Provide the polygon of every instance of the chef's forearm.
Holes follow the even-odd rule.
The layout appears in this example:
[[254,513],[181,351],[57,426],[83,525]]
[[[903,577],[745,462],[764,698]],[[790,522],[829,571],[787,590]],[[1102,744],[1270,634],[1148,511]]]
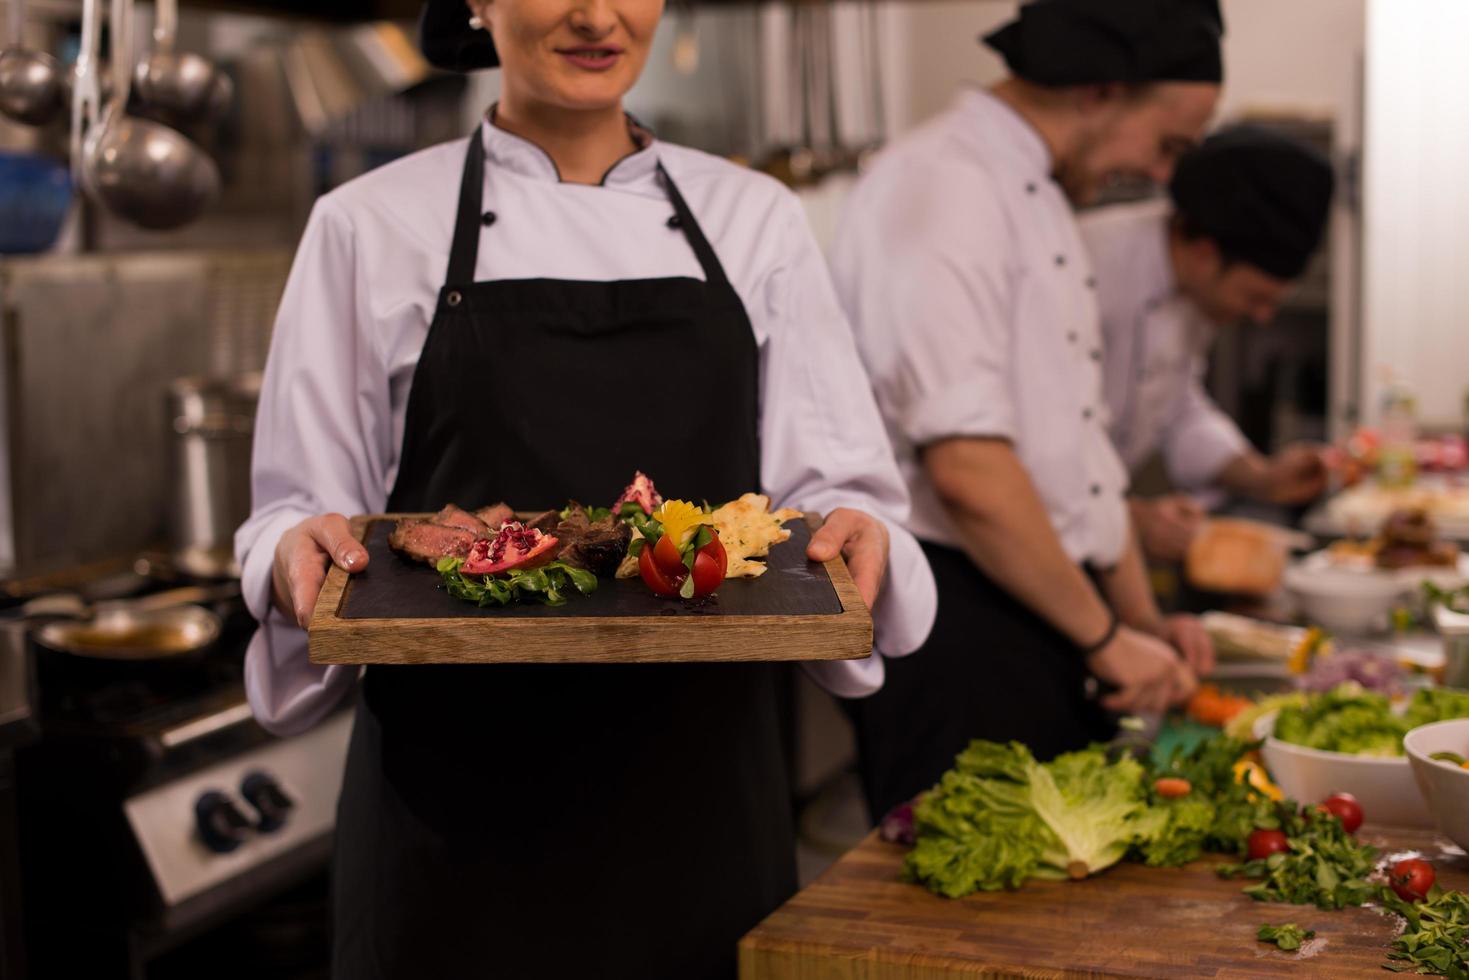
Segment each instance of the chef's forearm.
[[946,440],[927,447],[923,461],[934,486],[960,534],[966,552],[990,579],[1081,647],[1096,643],[1106,633],[1112,617],[1105,601],[1063,549],[1036,490],[1008,442],[1003,440],[966,438]]
[[1256,499],[1268,499],[1271,489],[1271,473],[1268,459],[1253,449],[1247,449],[1229,461],[1214,479],[1216,483],[1232,493]]
[[1124,623],[1138,630],[1158,635],[1162,633],[1163,623],[1161,613],[1152,594],[1136,533],[1136,526],[1131,525],[1127,537],[1127,547],[1117,565],[1101,574],[1103,589],[1111,606]]

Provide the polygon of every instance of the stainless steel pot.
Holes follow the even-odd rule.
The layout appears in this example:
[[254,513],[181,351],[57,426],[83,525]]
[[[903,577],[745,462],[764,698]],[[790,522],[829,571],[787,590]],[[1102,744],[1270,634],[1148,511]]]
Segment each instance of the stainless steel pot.
[[174,437],[174,495],[172,513],[172,540],[175,562],[184,573],[204,577],[231,577],[240,574],[233,556],[233,535],[250,510],[250,461],[255,413],[261,381],[258,372],[231,377],[217,378],[198,377],[177,379],[169,388],[169,417]]

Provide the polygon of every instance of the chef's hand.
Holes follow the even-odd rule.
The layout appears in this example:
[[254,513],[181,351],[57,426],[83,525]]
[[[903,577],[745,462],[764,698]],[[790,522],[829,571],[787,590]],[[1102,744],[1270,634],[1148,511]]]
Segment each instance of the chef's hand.
[[295,620],[302,629],[307,628],[326,575],[327,566],[333,563],[352,574],[367,567],[368,555],[364,547],[352,536],[347,518],[340,514],[327,514],[306,519],[285,532],[276,547],[272,572],[273,600],[278,610]]
[[1279,504],[1302,504],[1317,499],[1327,488],[1328,472],[1322,447],[1305,443],[1297,443],[1284,447],[1268,460],[1268,499]]
[[831,512],[823,525],[812,537],[807,553],[808,559],[821,562],[830,561],[840,554],[845,560],[855,585],[869,610],[875,605],[885,572],[889,553],[889,532],[882,522],[863,512],[846,508],[840,508]]
[[1172,705],[1186,701],[1198,686],[1194,673],[1169,645],[1149,634],[1123,626],[1110,643],[1089,658],[1088,667],[1095,675],[1119,689],[1102,699],[1102,705],[1109,710],[1132,713],[1159,714]]
[[1215,653],[1212,641],[1198,617],[1184,614],[1167,616],[1163,622],[1162,637],[1177,650],[1196,675],[1205,676],[1211,673],[1215,664]]
[[1129,503],[1145,556],[1156,561],[1177,562],[1184,558],[1191,542],[1200,530],[1206,517],[1205,509],[1191,497],[1185,494],[1173,494],[1151,499],[1131,499]]

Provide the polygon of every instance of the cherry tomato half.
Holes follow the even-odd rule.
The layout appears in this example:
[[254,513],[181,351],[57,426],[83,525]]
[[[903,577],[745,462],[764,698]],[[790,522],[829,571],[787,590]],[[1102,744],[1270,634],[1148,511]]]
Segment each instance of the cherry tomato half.
[[[657,595],[667,597],[676,597],[682,581],[682,576],[666,576],[654,558],[654,549],[644,547],[641,551],[639,558],[639,572],[647,587]],[[679,570],[684,570],[680,563]]]
[[1290,848],[1286,834],[1282,830],[1272,829],[1255,829],[1248,838],[1248,859],[1255,860],[1266,858],[1273,854],[1288,852]]
[[1353,834],[1363,824],[1364,816],[1362,808],[1356,799],[1352,795],[1345,793],[1338,793],[1332,795],[1322,802],[1318,808],[1337,817],[1341,822],[1344,830]]
[[1389,876],[1390,885],[1396,894],[1405,901],[1416,902],[1424,899],[1434,884],[1436,876],[1433,866],[1427,861],[1420,859],[1407,859],[1398,862],[1392,866]]
[[[653,550],[654,554],[654,561],[666,577],[682,579],[688,572],[678,547],[669,535],[665,534],[658,541]],[[649,549],[644,548],[644,553]]]
[[697,598],[712,594],[724,580],[727,568],[727,555],[719,539],[717,532],[713,532],[712,540],[696,554],[692,573],[694,584],[693,598]]

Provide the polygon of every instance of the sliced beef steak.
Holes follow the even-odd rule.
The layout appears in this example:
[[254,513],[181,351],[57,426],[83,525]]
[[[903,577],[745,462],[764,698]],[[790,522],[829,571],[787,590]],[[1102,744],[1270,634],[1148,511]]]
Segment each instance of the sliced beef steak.
[[474,512],[474,516],[492,530],[497,529],[506,522],[514,518],[514,510],[503,502],[482,508]]
[[561,521],[560,512],[556,510],[548,510],[537,515],[525,522],[525,526],[549,534],[556,534],[558,525]]
[[434,565],[439,558],[447,556],[464,557],[468,555],[471,546],[477,538],[483,536],[467,529],[443,525],[421,520],[409,519],[400,521],[388,538],[390,547],[404,557]]
[[429,522],[437,525],[465,530],[471,532],[477,537],[488,537],[490,529],[485,521],[452,503],[447,505],[431,518]]

